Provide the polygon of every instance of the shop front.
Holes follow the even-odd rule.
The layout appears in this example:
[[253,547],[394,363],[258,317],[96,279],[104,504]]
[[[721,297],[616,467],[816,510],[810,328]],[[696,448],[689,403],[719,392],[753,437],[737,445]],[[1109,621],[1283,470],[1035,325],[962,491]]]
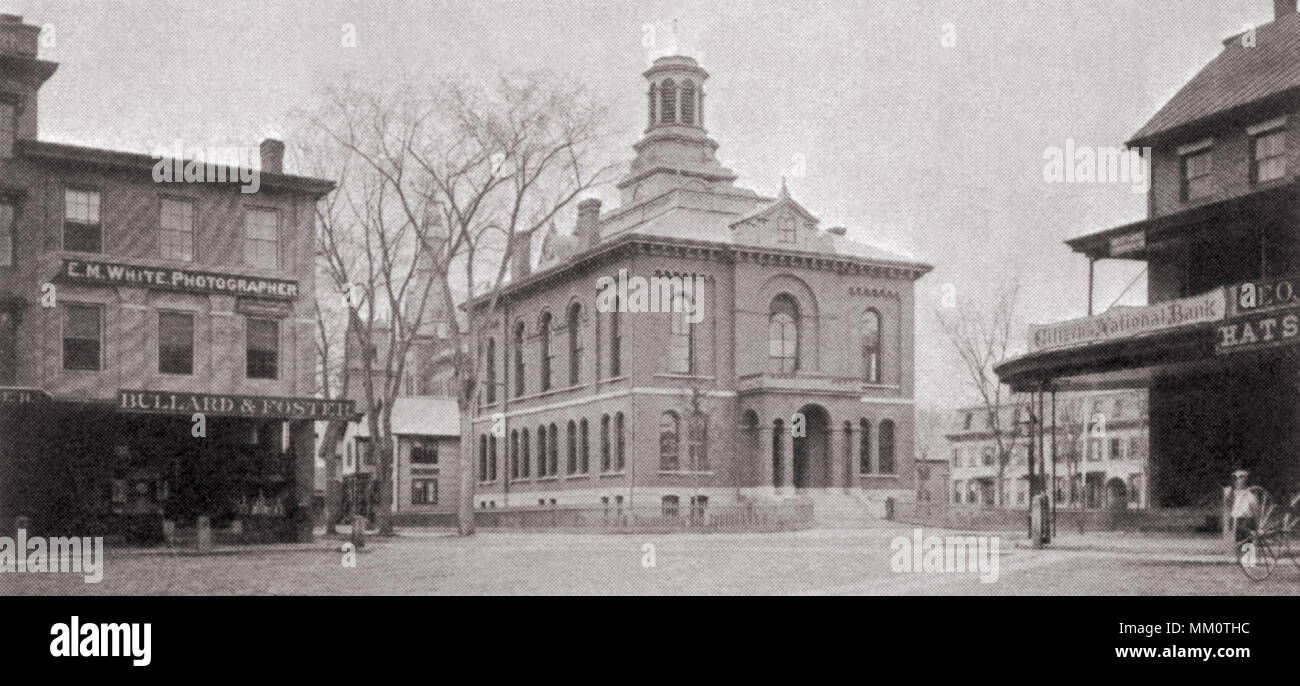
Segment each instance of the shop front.
[[[1252,482],[1276,492],[1292,492],[1300,479],[1300,372],[1295,343],[1300,343],[1300,316],[1293,292],[1300,292],[1300,276],[1239,283],[1209,290],[1202,294],[1143,307],[1116,308],[1104,314],[1030,329],[1030,352],[997,366],[998,376],[1016,390],[1033,394],[1045,417],[1056,411],[1055,395],[1065,390],[1146,389],[1149,407],[1150,493],[1151,506],[1217,513],[1222,491],[1236,469],[1249,470]],[[1104,503],[1122,499],[1128,486],[1098,473],[1085,475],[1079,484],[1089,502]],[[1044,456],[1056,455],[1050,436],[1043,438]]]
[[256,542],[307,540],[311,536],[315,420],[351,418],[351,403],[304,398],[279,398],[122,390],[115,404],[73,402],[33,393],[34,402],[7,404],[3,421],[18,430],[6,461],[11,515],[26,518],[31,529],[53,535],[99,535],[134,543],[158,543],[191,537],[200,517],[206,517],[217,541]]

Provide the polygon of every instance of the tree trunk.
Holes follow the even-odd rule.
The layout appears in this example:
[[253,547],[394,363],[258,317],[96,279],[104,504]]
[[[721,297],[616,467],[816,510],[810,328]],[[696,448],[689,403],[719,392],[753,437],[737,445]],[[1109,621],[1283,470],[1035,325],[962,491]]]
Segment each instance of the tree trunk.
[[474,494],[474,452],[475,444],[473,432],[473,422],[469,418],[472,406],[471,401],[462,397],[460,401],[462,424],[461,449],[459,457],[458,478],[459,484],[457,502],[457,527],[459,536],[472,536],[475,532],[474,510],[473,506]]

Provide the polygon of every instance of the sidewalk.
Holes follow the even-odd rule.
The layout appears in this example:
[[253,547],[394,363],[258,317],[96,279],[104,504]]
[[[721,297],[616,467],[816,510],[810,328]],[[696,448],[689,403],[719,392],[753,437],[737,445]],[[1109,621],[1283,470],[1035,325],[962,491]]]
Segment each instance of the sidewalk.
[[[1111,532],[1090,532],[1086,533],[1060,532],[1043,550],[1070,552],[1094,552],[1130,555],[1149,560],[1214,564],[1235,564],[1235,559],[1225,547],[1222,537],[1217,534],[1189,534],[1147,533],[1115,531]],[[1032,549],[1030,542],[1022,538],[1014,542],[1017,548]]]

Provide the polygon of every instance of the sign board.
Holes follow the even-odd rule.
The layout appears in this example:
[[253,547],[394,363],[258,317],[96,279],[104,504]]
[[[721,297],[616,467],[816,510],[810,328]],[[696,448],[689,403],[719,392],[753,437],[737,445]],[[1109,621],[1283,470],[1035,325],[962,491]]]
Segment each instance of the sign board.
[[1247,314],[1224,322],[1216,328],[1215,352],[1220,355],[1246,351],[1279,347],[1289,345],[1300,344],[1300,306],[1283,309],[1275,309]]
[[1220,321],[1225,317],[1225,295],[1223,289],[1216,289],[1205,294],[1138,307],[1117,307],[1099,315],[1046,325],[1031,325],[1028,332],[1029,352],[1078,347],[1141,335],[1151,334],[1184,326]]
[[1228,317],[1255,312],[1263,312],[1283,309],[1300,305],[1300,276],[1291,276],[1236,284],[1226,287],[1228,304],[1227,313]]
[[292,316],[292,304],[286,301],[245,298],[241,297],[236,302],[235,310],[240,314],[253,317],[284,318]]
[[50,401],[50,396],[43,390],[35,388],[17,387],[0,387],[0,406],[10,406],[33,405]]
[[354,402],[308,398],[293,398],[137,390],[119,390],[117,408],[120,412],[156,414],[184,414],[201,413],[206,415],[277,419],[352,420],[356,415]]
[[1120,257],[1142,253],[1146,249],[1145,232],[1144,230],[1133,232],[1113,237],[1109,240],[1108,247],[1109,257]]
[[87,260],[65,259],[60,274],[54,279],[58,282],[138,287],[196,293],[229,295],[288,300],[298,299],[298,286],[297,281],[195,271],[182,269],[146,267]]

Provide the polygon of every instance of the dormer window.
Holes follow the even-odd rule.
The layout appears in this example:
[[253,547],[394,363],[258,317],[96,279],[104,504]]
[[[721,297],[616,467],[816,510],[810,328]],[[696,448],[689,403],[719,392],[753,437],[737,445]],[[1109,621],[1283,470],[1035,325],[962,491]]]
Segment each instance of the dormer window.
[[782,243],[787,243],[792,244],[796,243],[796,236],[795,219],[788,215],[780,218],[778,225],[778,241]]
[[1247,129],[1248,133],[1251,137],[1251,183],[1258,184],[1282,178],[1286,175],[1286,118],[1282,117]]
[[1209,197],[1213,192],[1213,140],[1207,139],[1197,143],[1180,147],[1178,153],[1180,157],[1182,182],[1181,197],[1184,202]]

